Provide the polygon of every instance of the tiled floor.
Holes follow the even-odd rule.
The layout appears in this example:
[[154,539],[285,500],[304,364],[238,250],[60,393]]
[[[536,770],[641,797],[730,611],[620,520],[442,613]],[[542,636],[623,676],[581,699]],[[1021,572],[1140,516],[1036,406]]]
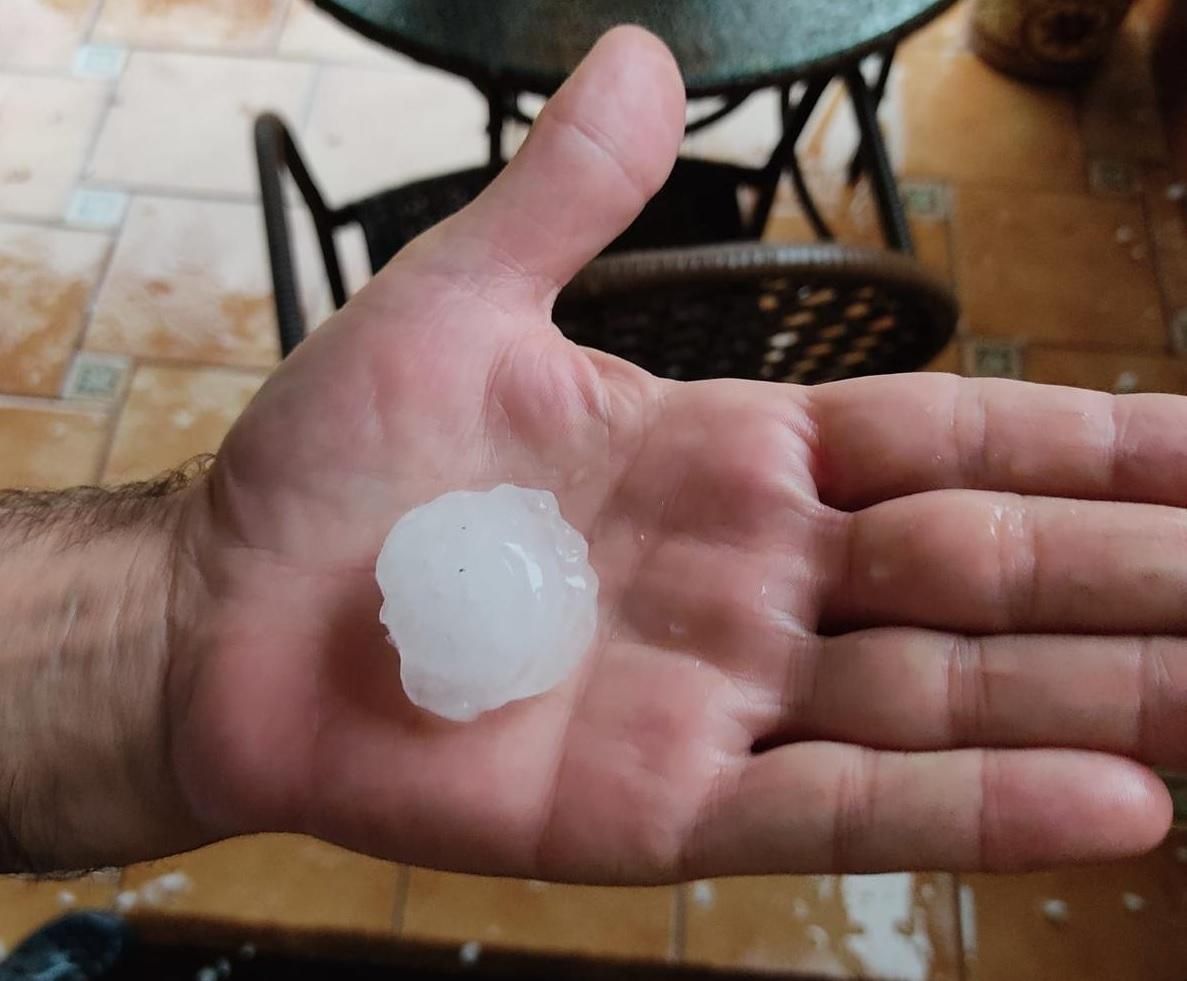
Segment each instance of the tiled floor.
[[[334,200],[483,158],[482,104],[468,85],[395,57],[345,31],[301,0],[0,0],[0,484],[44,487],[141,478],[216,446],[275,361],[276,350],[249,139],[251,118],[267,107],[288,116]],[[0,880],[0,944],[9,947],[40,921],[71,905],[152,907],[248,922],[363,932],[774,970],[797,968],[839,976],[952,979],[1181,979],[1187,975],[1187,837],[1138,862],[1035,876],[781,877],[694,883],[680,889],[608,890],[491,880],[402,869],[300,838],[269,836],[227,843],[167,861],[69,883]],[[966,51],[963,5],[906,44],[883,113],[892,155],[904,178],[921,259],[958,288],[965,310],[962,337],[933,367],[967,372],[1011,372],[1038,381],[1104,389],[1187,392],[1187,284],[1187,236],[1181,183],[1187,175],[1187,111],[1160,115],[1149,62],[1151,47],[1166,53],[1153,27],[1168,0],[1142,0],[1106,71],[1081,93],[1027,86],[991,72]],[[806,138],[809,177],[845,240],[874,244],[878,230],[868,191],[849,192],[840,176],[853,148],[853,127],[842,100],[832,98]],[[695,138],[696,153],[753,160],[771,140],[772,107],[756,99],[725,125]],[[807,225],[785,197],[771,226],[776,239],[806,239]],[[325,310],[325,292],[307,275],[305,303],[314,318]],[[307,219],[297,212],[303,268],[314,269]]]

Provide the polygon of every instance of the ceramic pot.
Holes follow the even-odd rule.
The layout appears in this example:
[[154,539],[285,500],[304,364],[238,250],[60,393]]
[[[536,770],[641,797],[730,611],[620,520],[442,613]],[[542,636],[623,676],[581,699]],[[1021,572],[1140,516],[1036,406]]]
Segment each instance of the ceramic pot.
[[1091,73],[1107,52],[1134,0],[974,0],[972,19],[972,41],[974,49],[986,62],[1007,73],[1029,79],[1053,82],[1075,81]]

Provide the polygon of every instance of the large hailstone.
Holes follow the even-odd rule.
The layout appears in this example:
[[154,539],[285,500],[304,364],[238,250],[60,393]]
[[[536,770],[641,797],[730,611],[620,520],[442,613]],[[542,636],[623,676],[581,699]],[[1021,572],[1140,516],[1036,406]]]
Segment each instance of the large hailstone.
[[390,530],[377,561],[376,576],[385,600],[379,614],[400,654],[401,676],[406,695],[418,706],[453,721],[470,721],[483,712],[545,692],[565,678],[586,652],[596,631],[598,579],[588,560],[588,546],[582,535],[564,520],[552,492],[501,485],[488,492],[452,491],[406,513]]

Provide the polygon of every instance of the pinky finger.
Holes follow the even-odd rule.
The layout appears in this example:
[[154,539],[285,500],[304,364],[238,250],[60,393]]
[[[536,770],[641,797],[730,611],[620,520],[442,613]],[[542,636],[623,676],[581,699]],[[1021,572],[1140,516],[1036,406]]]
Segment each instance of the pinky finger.
[[1124,857],[1154,849],[1170,828],[1171,804],[1167,789],[1150,770],[1132,761],[1100,753],[1058,749],[958,750],[929,753],[882,752],[846,744],[802,743],[768,751],[747,762],[730,792],[718,800],[701,825],[687,871],[693,876],[781,873],[858,873],[926,869],[1011,871]]

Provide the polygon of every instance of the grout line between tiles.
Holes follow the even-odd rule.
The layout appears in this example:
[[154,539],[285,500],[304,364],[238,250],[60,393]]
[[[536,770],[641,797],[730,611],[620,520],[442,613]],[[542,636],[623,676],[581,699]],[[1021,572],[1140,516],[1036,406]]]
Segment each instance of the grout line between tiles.
[[107,413],[111,407],[111,402],[95,399],[77,399],[67,400],[51,396],[30,395],[0,392],[0,408],[21,409],[52,412],[89,414],[98,413]]
[[[110,235],[109,245],[92,288],[89,292],[81,325],[71,352],[73,358],[84,348],[86,337],[92,325],[100,296],[110,275],[117,249],[125,229],[132,203],[130,197],[117,225],[101,230]],[[63,385],[67,382],[64,375]]]
[[685,884],[673,886],[672,906],[670,921],[668,960],[675,963],[683,963],[686,957],[687,941],[687,888]]
[[402,935],[404,927],[404,918],[410,883],[410,869],[405,865],[399,865],[396,870],[396,890],[392,914],[392,927],[395,935]]
[[113,450],[120,422],[129,400],[135,375],[139,366],[135,359],[131,359],[129,369],[120,393],[117,399],[110,404],[108,430],[99,458],[97,471],[95,475],[95,482],[98,486],[104,483],[104,476],[107,470]]
[[303,137],[307,136],[308,127],[311,119],[326,67],[320,64],[315,64],[298,115],[298,119],[294,121],[298,131]]
[[80,40],[82,44],[87,44],[91,43],[93,33],[101,15],[102,11],[106,4],[106,0],[96,0],[93,5],[91,10],[88,15],[84,28],[80,35]]

